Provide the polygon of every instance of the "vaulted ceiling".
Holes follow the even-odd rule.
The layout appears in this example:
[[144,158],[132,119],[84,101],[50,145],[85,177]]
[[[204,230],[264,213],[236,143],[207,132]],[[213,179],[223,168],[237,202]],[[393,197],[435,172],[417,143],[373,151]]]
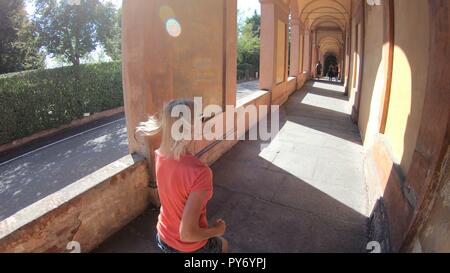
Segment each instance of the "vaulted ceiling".
[[351,0],[297,0],[297,8],[298,16],[302,22],[304,24],[312,29],[325,28],[338,28],[344,31],[348,24],[350,17],[350,12]]
[[320,50],[324,55],[329,54],[339,55],[343,46],[343,40],[344,34],[349,24],[350,16],[351,0],[292,0],[291,4],[296,7],[293,10],[297,15],[304,27],[317,31],[318,35],[317,42],[320,46]]

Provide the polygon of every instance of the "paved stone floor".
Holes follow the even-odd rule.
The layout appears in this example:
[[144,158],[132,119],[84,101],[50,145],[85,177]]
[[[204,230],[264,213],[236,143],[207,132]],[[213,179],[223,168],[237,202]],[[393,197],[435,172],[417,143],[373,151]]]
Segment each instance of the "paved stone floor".
[[[227,224],[227,231],[225,237],[230,241],[230,252],[262,252],[266,253],[305,252],[364,252],[367,241],[367,223],[366,191],[363,173],[363,159],[361,141],[357,127],[351,122],[348,112],[348,103],[341,86],[322,82],[310,82],[301,90],[293,94],[288,101],[280,110],[280,131],[274,140],[269,143],[264,143],[257,141],[242,141],[213,165],[215,191],[213,199],[208,206],[208,216],[210,221],[223,217]],[[158,252],[154,238],[157,210],[151,208],[99,247],[95,252]]]

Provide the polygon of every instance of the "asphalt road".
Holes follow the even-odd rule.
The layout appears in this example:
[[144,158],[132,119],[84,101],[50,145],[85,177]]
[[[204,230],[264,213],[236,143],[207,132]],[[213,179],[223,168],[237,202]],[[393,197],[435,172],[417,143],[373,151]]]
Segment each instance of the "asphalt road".
[[23,208],[61,189],[87,175],[107,165],[128,154],[128,140],[123,113],[112,117],[74,129],[67,130],[62,133],[0,156],[0,221],[12,215]]

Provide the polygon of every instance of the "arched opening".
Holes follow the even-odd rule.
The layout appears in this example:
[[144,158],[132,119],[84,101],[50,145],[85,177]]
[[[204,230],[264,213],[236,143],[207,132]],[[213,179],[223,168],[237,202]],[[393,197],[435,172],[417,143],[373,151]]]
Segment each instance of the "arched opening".
[[323,74],[323,76],[328,76],[328,72],[330,71],[330,66],[332,65],[336,66],[338,65],[338,61],[337,57],[333,54],[331,54],[327,56],[326,55],[325,60]]

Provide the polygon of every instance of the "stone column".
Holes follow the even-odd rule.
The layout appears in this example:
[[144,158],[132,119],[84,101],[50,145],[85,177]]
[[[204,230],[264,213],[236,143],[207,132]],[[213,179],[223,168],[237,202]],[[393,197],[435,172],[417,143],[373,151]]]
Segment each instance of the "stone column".
[[222,104],[218,106],[236,103],[236,20],[237,0],[231,0],[133,0],[123,2],[122,37],[124,105],[125,111],[130,153],[140,153],[149,159],[153,158],[153,151],[159,147],[160,140],[159,136],[143,139],[135,135],[136,128],[139,123],[147,120],[149,116],[161,111],[164,104],[173,99],[182,97],[191,98],[202,95],[204,104]]
[[343,75],[346,75],[344,74],[345,72],[345,65],[344,67],[345,61],[345,55],[343,45],[342,46],[340,49],[340,71],[339,80],[342,80],[343,79]]
[[[260,0],[261,6],[261,38],[260,61],[260,88],[264,90],[271,90],[276,83],[277,73],[277,53],[279,45],[277,43],[279,31],[283,31],[278,29],[278,21],[282,21],[287,27],[288,21],[289,9],[285,2],[278,0]],[[287,28],[286,26],[285,30],[285,43],[284,54],[285,58],[284,81],[287,79],[287,64],[288,56],[286,51],[288,39],[287,34]]]
[[304,44],[304,31],[302,26],[300,26],[300,40],[299,47],[300,51],[299,62],[299,72],[301,75],[304,71],[304,57],[305,53]]
[[307,73],[308,76],[310,76],[311,72],[311,33],[309,28],[306,28],[304,34],[304,48],[303,67],[303,71]]
[[325,61],[323,52],[319,49],[319,59],[322,64],[322,75],[320,75],[321,77],[324,73],[324,69],[325,69],[324,67]]
[[345,32],[345,38],[344,43],[345,51],[344,56],[345,54],[344,71],[344,75],[343,73],[344,79],[344,83],[345,95],[349,94],[350,73],[351,63],[350,65],[351,59],[351,37],[350,30],[351,28],[347,26],[347,28]]
[[290,72],[289,76],[294,77],[296,77],[302,72],[300,67],[301,63],[300,54],[300,47],[301,35],[300,31],[301,31],[300,21],[298,18],[295,18],[291,19],[291,38],[290,59]]
[[274,1],[260,0],[261,6],[261,28],[260,45],[261,43],[260,52],[260,88],[264,90],[271,90],[275,81],[276,73],[276,5]]
[[314,31],[312,33],[312,47],[311,45],[312,50],[311,55],[312,53],[311,62],[311,75],[315,77],[316,75],[316,69],[315,69],[318,59],[318,47],[316,39],[317,37],[317,33],[318,32]]

